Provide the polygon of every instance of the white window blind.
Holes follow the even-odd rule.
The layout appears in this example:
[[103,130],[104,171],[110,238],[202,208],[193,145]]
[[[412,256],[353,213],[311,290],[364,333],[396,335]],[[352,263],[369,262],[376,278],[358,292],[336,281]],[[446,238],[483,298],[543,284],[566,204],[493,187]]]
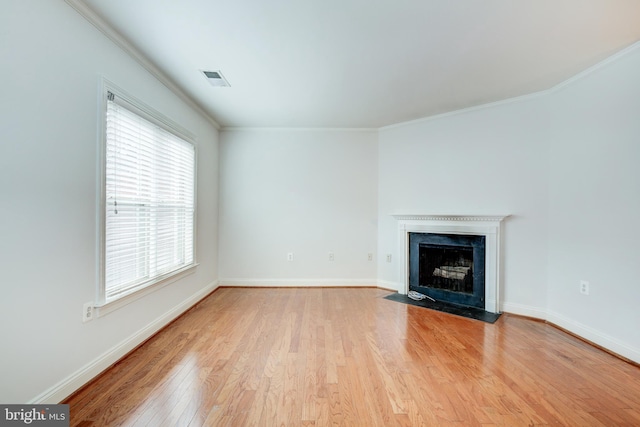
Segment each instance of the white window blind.
[[195,149],[193,145],[137,114],[135,110],[109,92],[106,111],[105,192],[104,276],[102,298],[104,304],[153,284],[194,263],[194,203],[195,181]]

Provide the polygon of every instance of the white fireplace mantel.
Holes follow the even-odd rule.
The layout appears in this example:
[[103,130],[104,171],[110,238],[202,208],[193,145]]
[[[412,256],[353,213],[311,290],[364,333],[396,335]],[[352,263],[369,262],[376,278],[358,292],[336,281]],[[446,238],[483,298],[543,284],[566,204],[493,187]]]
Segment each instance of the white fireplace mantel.
[[399,282],[405,284],[400,293],[409,293],[409,259],[408,255],[409,245],[408,233],[420,233],[461,234],[485,236],[485,310],[494,313],[500,313],[499,305],[501,284],[500,265],[501,256],[500,247],[501,238],[500,236],[502,221],[510,215],[456,215],[424,214],[394,214],[393,217],[398,221],[399,263]]

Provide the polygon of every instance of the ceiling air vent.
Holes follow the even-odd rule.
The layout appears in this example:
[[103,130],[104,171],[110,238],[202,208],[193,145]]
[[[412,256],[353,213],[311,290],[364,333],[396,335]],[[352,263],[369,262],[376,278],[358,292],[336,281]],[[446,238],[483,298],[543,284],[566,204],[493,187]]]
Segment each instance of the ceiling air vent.
[[219,70],[215,71],[202,71],[207,80],[212,86],[217,87],[230,87],[230,85]]

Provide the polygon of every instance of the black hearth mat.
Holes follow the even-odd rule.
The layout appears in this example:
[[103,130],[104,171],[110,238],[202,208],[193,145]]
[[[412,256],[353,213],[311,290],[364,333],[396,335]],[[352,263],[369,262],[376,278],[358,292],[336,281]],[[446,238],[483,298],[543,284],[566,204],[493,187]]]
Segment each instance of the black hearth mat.
[[389,300],[435,310],[451,314],[482,321],[489,323],[495,323],[500,316],[500,314],[492,313],[478,308],[461,306],[453,304],[438,301],[434,302],[427,299],[417,301],[398,293],[393,293],[383,297]]

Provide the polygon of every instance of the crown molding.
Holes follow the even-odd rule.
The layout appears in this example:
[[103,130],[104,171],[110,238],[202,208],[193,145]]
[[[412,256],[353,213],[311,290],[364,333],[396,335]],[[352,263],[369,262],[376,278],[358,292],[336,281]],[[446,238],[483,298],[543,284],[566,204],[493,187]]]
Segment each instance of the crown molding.
[[383,131],[390,130],[407,126],[416,125],[453,116],[456,116],[492,108],[510,104],[523,102],[545,96],[553,90],[553,89],[546,89],[528,94],[473,106],[442,113],[402,122],[396,123],[378,128],[379,131]]
[[95,27],[120,48],[127,53],[159,81],[176,95],[190,107],[196,111],[214,126],[218,131],[222,128],[213,117],[199,104],[189,96],[170,78],[157,66],[152,62],[138,49],[113,28],[108,22],[81,0],[65,0],[65,2],[77,12],[86,20]]
[[608,66],[626,56],[633,51],[640,48],[640,41],[638,41],[609,56],[588,68],[569,78],[547,90],[548,93],[555,93],[576,82],[594,73],[603,68]]
[[[239,127],[222,127],[205,109],[186,93],[158,67],[153,63],[138,49],[134,46],[93,10],[82,0],[65,0],[65,2],[138,62],[163,84],[204,117],[218,130],[231,131],[244,131],[248,130],[265,131],[298,130],[306,131],[319,129],[317,128]],[[456,115],[464,114],[509,104],[523,102],[555,93],[618,60],[640,47],[640,40],[608,57],[583,71],[549,88],[523,95],[455,110],[411,120],[374,128],[335,128],[330,130],[376,131],[381,132],[407,126],[415,125]],[[324,130],[329,128],[318,128]]]
[[640,48],[640,40],[611,55],[588,68],[551,87],[527,94],[502,100],[482,104],[466,108],[460,109],[407,121],[396,123],[378,128],[379,131],[391,130],[397,128],[425,123],[430,121],[463,114],[514,103],[524,102],[556,93],[598,71],[599,70],[608,66],[624,57],[633,51]]
[[266,132],[264,131],[273,132],[366,132],[377,133],[379,128],[360,128],[320,127],[259,127],[225,126],[220,129],[221,131],[236,132]]

